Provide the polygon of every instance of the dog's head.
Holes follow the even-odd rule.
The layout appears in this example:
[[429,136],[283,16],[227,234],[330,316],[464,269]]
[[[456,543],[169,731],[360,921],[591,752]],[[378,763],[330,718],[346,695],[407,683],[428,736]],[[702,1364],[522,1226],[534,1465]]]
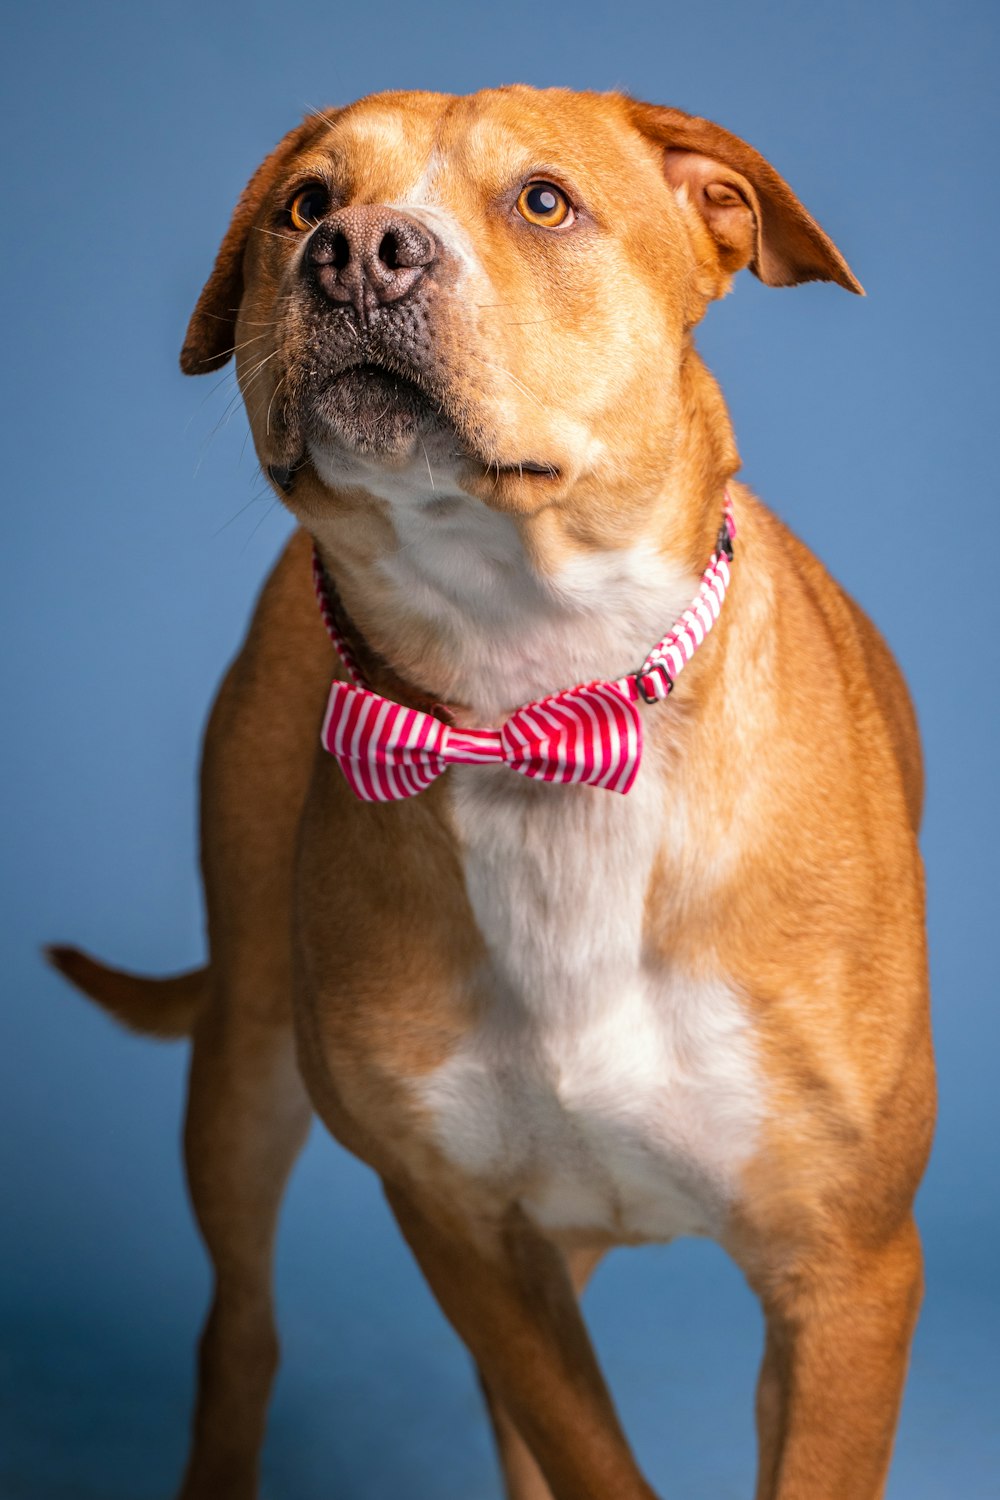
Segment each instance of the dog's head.
[[710,122],[622,97],[513,87],[462,98],[422,93],[383,94],[302,122],[264,162],[246,188],[191,320],[180,363],[189,374],[215,370],[235,354],[258,455],[294,500],[294,471],[307,463],[329,493],[357,487],[391,499],[394,485],[446,484],[493,507],[524,516],[571,496],[577,506],[619,495],[617,524],[663,486],[687,415],[681,374],[690,329],[743,266],[772,286],[822,279],[861,291],[845,261],[775,170],[748,144]]

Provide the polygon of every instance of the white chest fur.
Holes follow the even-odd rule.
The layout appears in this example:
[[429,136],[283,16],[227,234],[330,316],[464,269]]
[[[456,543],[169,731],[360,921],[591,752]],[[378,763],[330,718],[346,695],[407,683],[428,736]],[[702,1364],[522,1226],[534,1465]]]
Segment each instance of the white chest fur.
[[[532,783],[504,768],[453,766],[446,777],[468,893],[488,956],[475,980],[477,1021],[450,1059],[417,1087],[439,1145],[448,1159],[521,1204],[547,1229],[639,1240],[717,1231],[736,1190],[741,1166],[753,1152],[764,1100],[746,1010],[719,968],[693,976],[649,953],[645,910],[654,864],[664,846],[687,838],[684,815],[666,769],[650,744],[628,797],[589,788]],[[432,478],[429,465],[371,486],[388,505],[400,545],[380,563],[381,579],[396,591],[397,607],[434,621],[450,643],[450,680],[432,684],[448,700],[469,704],[479,725],[538,695],[595,678],[614,678],[638,662],[692,597],[696,579],[642,538],[614,551],[568,552],[547,572],[530,562],[514,522]],[[677,713],[668,703],[647,712]]]
[[715,1233],[733,1196],[740,1167],[752,1152],[763,1101],[746,1011],[722,975],[697,979],[648,956],[644,942],[644,913],[651,868],[664,835],[661,771],[650,756],[628,798],[584,788],[528,785],[510,771],[455,767],[449,774],[469,896],[489,954],[477,987],[479,1022],[450,1060],[420,1086],[439,1144],[450,1160],[518,1200],[540,1225],[554,1232],[607,1234],[626,1240],[664,1240],[683,1233]]

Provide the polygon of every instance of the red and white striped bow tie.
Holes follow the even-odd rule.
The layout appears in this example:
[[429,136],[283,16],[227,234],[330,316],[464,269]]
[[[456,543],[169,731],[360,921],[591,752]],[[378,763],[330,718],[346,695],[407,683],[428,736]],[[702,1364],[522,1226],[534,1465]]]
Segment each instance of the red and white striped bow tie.
[[367,801],[397,801],[423,791],[452,764],[502,764],[530,778],[549,782],[582,783],[627,794],[635,779],[642,755],[642,726],[638,700],[653,703],[668,697],[676,679],[717,620],[729,583],[735,525],[727,495],[722,529],[694,600],[636,671],[616,681],[591,682],[517,708],[499,730],[460,729],[446,725],[431,714],[394,703],[367,688],[349,644],[337,626],[329,605],[326,577],[318,554],[314,552],[314,583],[325,624],[351,681],[333,681],[321,733],[322,745],[334,755],[357,797]]

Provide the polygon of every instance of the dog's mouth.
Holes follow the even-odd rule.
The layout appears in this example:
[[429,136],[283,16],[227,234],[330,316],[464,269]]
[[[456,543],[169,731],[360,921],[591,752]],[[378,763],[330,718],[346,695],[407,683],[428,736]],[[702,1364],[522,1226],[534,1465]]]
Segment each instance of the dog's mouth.
[[486,456],[474,435],[463,433],[460,418],[451,413],[444,399],[429,388],[419,375],[404,373],[385,364],[367,360],[339,371],[310,393],[307,432],[312,443],[325,449],[332,443],[357,457],[392,463],[411,454],[417,443],[431,435],[443,439],[452,459],[468,461],[497,483],[506,478],[543,482],[560,478],[559,467],[534,457],[506,463]]
[[312,395],[309,435],[325,443],[332,439],[355,454],[388,457],[408,451],[422,433],[446,425],[441,404],[413,378],[378,364],[365,362],[348,367],[335,375]]
[[511,464],[486,464],[487,473],[491,471],[501,475],[511,475],[516,477],[533,476],[546,479],[554,480],[559,478],[561,473],[559,467],[554,464],[529,460],[525,460]]

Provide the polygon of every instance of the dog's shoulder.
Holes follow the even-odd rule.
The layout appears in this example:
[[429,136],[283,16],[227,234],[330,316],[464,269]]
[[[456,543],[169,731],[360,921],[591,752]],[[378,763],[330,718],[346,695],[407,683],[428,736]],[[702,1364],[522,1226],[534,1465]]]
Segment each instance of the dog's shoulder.
[[771,568],[787,589],[793,580],[836,659],[838,681],[856,734],[869,751],[884,746],[899,773],[911,828],[918,829],[923,801],[923,767],[915,709],[903,675],[880,630],[814,553],[782,520],[756,500],[753,504],[753,523],[771,559]]

